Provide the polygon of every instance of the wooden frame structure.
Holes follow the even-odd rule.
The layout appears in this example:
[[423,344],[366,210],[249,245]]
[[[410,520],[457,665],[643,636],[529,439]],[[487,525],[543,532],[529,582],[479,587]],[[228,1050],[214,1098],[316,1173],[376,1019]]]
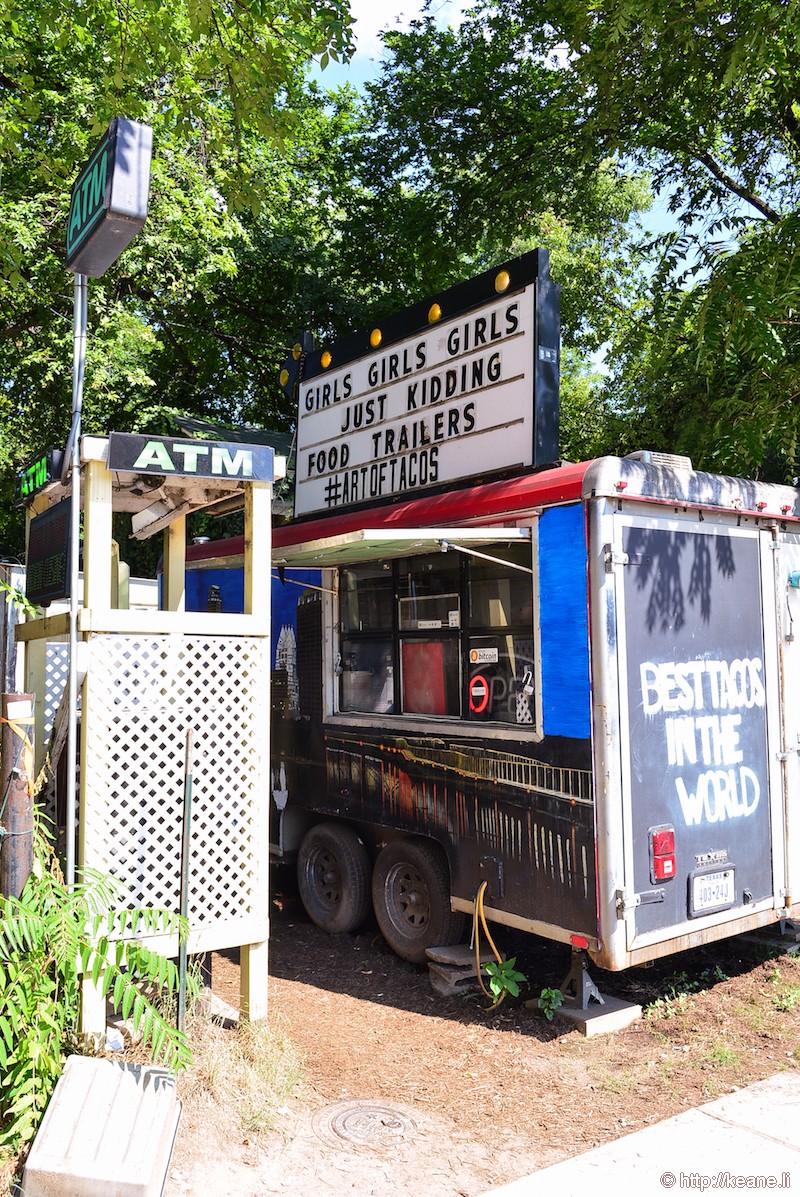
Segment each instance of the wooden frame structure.
[[[193,800],[189,902],[189,953],[241,948],[241,1013],[252,1020],[264,1019],[267,1009],[270,579],[272,479],[210,478],[112,472],[108,467],[109,439],[86,437],[81,442],[84,588],[78,615],[78,649],[81,696],[79,793],[76,832],[78,871],[96,870],[116,877],[125,906],[179,910],[186,740],[191,731]],[[192,510],[230,508],[243,503],[245,521],[245,613],[185,611],[186,515]],[[159,611],[119,610],[115,599],[112,515],[117,510],[139,515],[140,536],[164,532],[162,599]],[[69,631],[68,613],[37,618],[19,626],[17,637],[26,647],[26,680],[35,695],[40,764],[47,747],[43,734],[48,645],[65,641]],[[105,1009],[88,978],[83,992],[82,1027],[87,1034],[105,1028]],[[32,501],[31,516],[64,498],[70,490],[55,482]],[[178,956],[177,939],[164,936],[148,942],[168,956]],[[279,477],[286,465],[280,457],[274,464]]]

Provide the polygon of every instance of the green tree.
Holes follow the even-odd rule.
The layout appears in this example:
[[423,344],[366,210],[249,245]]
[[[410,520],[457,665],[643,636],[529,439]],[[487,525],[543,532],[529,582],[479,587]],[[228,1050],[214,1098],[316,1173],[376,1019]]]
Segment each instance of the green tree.
[[[92,282],[84,425],[90,431],[143,427],[171,404],[233,419],[286,420],[277,383],[264,387],[265,356],[276,369],[283,352],[274,343],[274,320],[266,336],[248,337],[258,318],[247,311],[248,329],[242,329],[243,296],[231,296],[241,260],[250,267],[264,248],[258,269],[246,279],[252,298],[269,262],[269,241],[283,226],[289,239],[304,237],[301,219],[287,217],[299,210],[297,180],[282,186],[281,161],[295,172],[303,124],[328,119],[320,98],[310,103],[303,80],[308,60],[349,54],[351,43],[345,0],[277,4],[266,0],[236,0],[230,5],[180,0],[177,4],[91,0],[77,9],[53,0],[41,6],[0,0],[0,463],[6,500],[14,468],[45,445],[65,443],[71,404],[72,279],[64,269],[64,236],[70,185],[111,117],[120,113],[154,126],[155,142],[150,213],[144,232],[100,281]],[[4,551],[20,551],[21,523],[5,502]]]
[[[482,5],[468,13],[458,30],[440,29],[431,15],[414,23],[410,31],[384,34],[387,54],[379,80],[369,88],[367,131],[354,148],[358,174],[366,187],[358,202],[370,245],[378,247],[385,261],[384,277],[412,281],[418,296],[539,243],[551,249],[554,276],[563,284],[563,322],[566,340],[590,353],[607,339],[625,290],[639,266],[626,231],[631,213],[650,205],[648,184],[613,156],[599,151],[578,167],[565,148],[581,118],[579,97],[572,97],[559,71],[537,48],[535,33],[505,5]],[[400,258],[418,263],[413,281]]]
[[[624,0],[597,9],[569,0],[553,23],[553,34],[569,48],[569,73],[586,106],[585,135],[607,153],[622,153],[635,164],[653,170],[655,186],[668,189],[678,231],[660,242],[661,260],[646,301],[633,310],[637,318],[620,329],[616,391],[638,416],[633,426],[691,453],[699,465],[737,472],[759,472],[782,480],[796,473],[800,377],[798,355],[800,136],[797,83],[800,60],[800,16],[796,7],[771,0],[744,0],[731,4],[705,0],[677,8],[660,0],[635,5]],[[539,9],[522,0],[518,9]]]
[[[478,0],[457,31],[440,31],[428,15],[409,32],[385,35],[389,54],[374,102],[381,117],[371,143],[375,177],[382,168],[388,197],[413,186],[428,223],[418,222],[420,240],[442,230],[441,253],[445,254],[450,225],[458,251],[491,249],[510,234],[521,236],[547,211],[568,228],[575,246],[574,275],[564,270],[566,341],[586,347],[609,340],[612,380],[607,392],[621,441],[649,433],[666,449],[679,439],[700,464],[722,469],[795,471],[797,428],[798,155],[800,150],[797,97],[800,16],[796,7],[774,0],[699,0],[678,7],[667,0],[610,0],[602,5],[570,0],[554,6],[541,0]],[[649,245],[624,218],[644,203],[634,189],[648,178],[669,200],[676,226],[675,232]],[[618,420],[629,411],[629,432]]]

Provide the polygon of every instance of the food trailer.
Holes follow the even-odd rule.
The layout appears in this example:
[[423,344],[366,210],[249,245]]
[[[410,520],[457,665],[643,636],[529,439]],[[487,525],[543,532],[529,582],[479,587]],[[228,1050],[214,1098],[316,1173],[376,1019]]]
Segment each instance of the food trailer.
[[[487,918],[583,949],[603,968],[618,970],[800,914],[800,591],[800,496],[795,488],[701,473],[685,458],[649,452],[573,464],[557,461],[558,295],[541,250],[417,306],[338,348],[296,351],[293,387],[299,402],[295,519],[274,530],[273,729],[271,816],[273,852],[296,862],[301,896],[311,919],[331,933],[355,929],[373,908],[384,938],[400,956],[421,963],[429,946],[459,942],[481,886]],[[224,605],[237,572],[241,544],[231,540],[189,549],[189,571],[214,581]]]

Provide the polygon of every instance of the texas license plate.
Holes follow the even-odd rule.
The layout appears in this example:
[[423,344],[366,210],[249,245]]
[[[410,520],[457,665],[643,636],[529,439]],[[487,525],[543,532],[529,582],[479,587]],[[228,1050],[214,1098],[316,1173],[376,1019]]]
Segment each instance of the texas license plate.
[[692,875],[690,881],[690,914],[694,916],[719,911],[733,906],[735,899],[735,869],[731,867],[716,871]]

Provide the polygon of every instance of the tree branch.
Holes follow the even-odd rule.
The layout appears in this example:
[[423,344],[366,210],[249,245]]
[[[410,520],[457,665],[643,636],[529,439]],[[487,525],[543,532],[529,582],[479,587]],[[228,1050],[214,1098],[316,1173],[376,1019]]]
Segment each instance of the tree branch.
[[776,224],[780,222],[781,218],[780,214],[758,196],[751,193],[744,187],[737,183],[735,179],[724,170],[706,150],[694,151],[697,158],[718,181],[728,190],[752,206],[772,223]]

